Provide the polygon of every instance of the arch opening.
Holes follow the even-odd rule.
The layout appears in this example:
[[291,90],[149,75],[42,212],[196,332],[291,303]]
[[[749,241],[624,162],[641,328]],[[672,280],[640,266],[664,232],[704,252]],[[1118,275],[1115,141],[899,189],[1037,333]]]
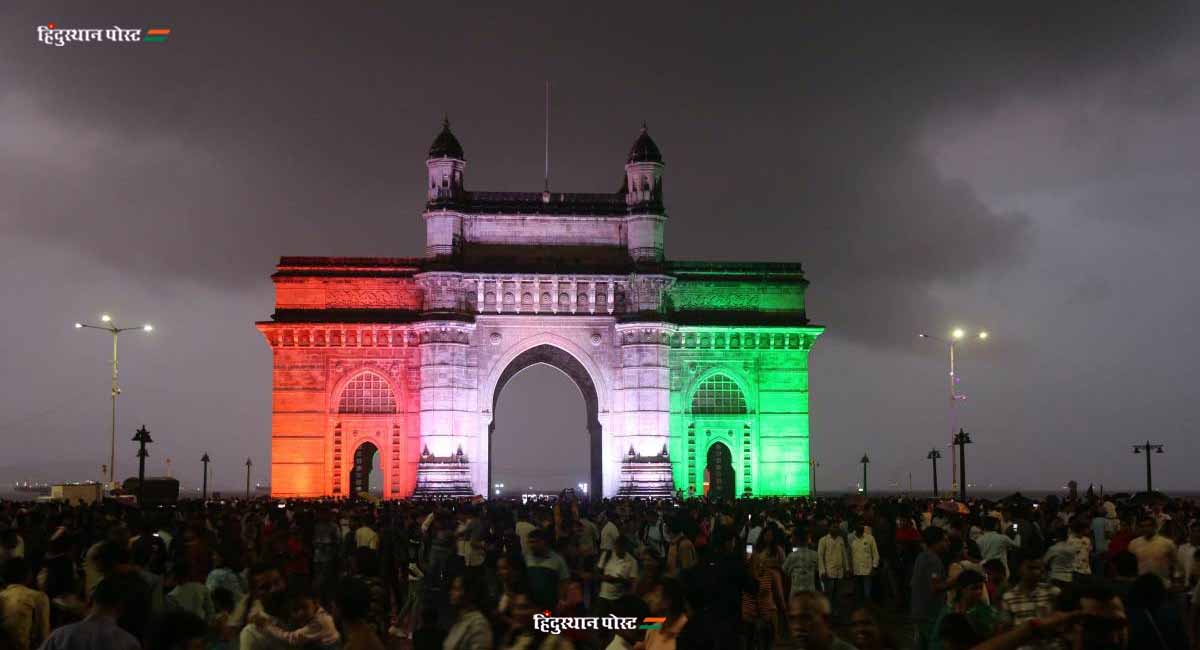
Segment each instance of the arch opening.
[[[538,365],[548,366],[566,376],[574,385],[583,399],[587,451],[586,476],[587,492],[590,496],[603,494],[603,469],[602,427],[599,421],[598,396],[595,384],[585,367],[572,354],[552,345],[544,344],[533,347],[514,358],[502,372],[496,383],[492,399],[492,419],[488,428],[488,456],[487,483],[490,494],[495,494],[495,465],[496,433],[499,399],[507,384],[522,371]],[[564,474],[562,487],[575,488],[576,480],[569,480]]]
[[705,478],[706,487],[705,494],[711,499],[733,500],[735,489],[734,483],[735,479],[732,463],[732,455],[728,446],[721,442],[715,442],[709,448],[706,459]]
[[378,496],[382,494],[382,473],[380,469],[380,455],[378,447],[371,442],[364,442],[354,451],[353,464],[351,471],[349,491],[351,495],[358,495],[364,493]]

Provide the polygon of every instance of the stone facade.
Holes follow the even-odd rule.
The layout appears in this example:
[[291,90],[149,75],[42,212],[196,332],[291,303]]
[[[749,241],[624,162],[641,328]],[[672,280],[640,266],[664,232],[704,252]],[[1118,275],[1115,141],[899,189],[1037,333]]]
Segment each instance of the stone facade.
[[673,489],[703,491],[708,450],[716,443],[729,447],[737,495],[796,495],[808,493],[808,352],[823,328],[809,324],[803,304],[807,283],[799,264],[670,262],[662,254],[667,217],[662,198],[663,159],[643,128],[629,155],[621,190],[612,194],[473,192],[464,189],[465,158],[447,123],[429,151],[425,258],[282,258],[274,275],[276,301],[273,319],[256,324],[273,349],[272,491],[275,496],[306,497],[349,494],[355,453],[367,442],[379,449],[385,498],[441,492],[487,494],[494,407],[507,380],[534,362],[554,365],[575,381],[588,404],[592,494],[657,495]]

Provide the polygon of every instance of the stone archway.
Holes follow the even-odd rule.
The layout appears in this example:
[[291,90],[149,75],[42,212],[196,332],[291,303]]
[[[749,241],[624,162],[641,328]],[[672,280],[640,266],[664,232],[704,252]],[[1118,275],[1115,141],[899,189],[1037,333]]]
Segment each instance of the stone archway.
[[735,492],[734,485],[735,479],[732,464],[732,454],[730,448],[721,442],[714,442],[710,447],[706,456],[706,467],[705,472],[709,482],[707,494],[711,499],[732,500]]
[[359,445],[353,455],[353,465],[351,469],[349,490],[350,496],[357,496],[362,493],[370,493],[370,483],[374,462],[380,451],[374,443],[367,441]]
[[499,397],[507,383],[522,370],[537,364],[549,365],[563,373],[575,384],[584,399],[586,412],[586,423],[589,439],[589,495],[603,495],[603,429],[599,419],[599,405],[596,385],[588,371],[578,359],[562,349],[550,344],[540,344],[526,350],[511,360],[501,373],[496,382],[491,401],[492,419],[488,426],[488,452],[487,485],[489,489],[492,484],[493,435],[496,427],[495,415]]

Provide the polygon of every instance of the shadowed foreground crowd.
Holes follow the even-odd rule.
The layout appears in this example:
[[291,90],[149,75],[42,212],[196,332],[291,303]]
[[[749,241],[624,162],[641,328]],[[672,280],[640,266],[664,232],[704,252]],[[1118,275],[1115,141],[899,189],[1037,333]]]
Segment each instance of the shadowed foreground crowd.
[[[89,505],[0,502],[0,650],[173,648],[267,650],[287,648],[609,650],[814,648],[822,650],[1109,649],[1196,650],[1197,507],[1184,501],[1085,498],[1034,502],[1015,495],[1005,501],[964,504],[911,499],[741,500],[735,502],[606,500],[588,504],[566,493],[557,500],[530,502],[194,501],[140,510],[112,502]],[[652,617],[651,629],[546,631],[545,617]]]

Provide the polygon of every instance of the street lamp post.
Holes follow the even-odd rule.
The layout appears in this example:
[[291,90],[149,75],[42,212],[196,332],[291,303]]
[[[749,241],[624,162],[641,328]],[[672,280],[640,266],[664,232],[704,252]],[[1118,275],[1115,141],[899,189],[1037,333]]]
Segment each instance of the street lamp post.
[[[967,337],[967,332],[961,328],[956,328],[952,331],[949,339],[945,339],[925,333],[919,333],[919,338],[933,340],[947,345],[949,353],[949,387],[950,405],[949,409],[950,429],[952,440],[956,433],[956,416],[955,409],[957,401],[966,400],[966,395],[958,392],[958,377],[956,373],[955,359],[956,343]],[[959,486],[953,485],[955,478],[955,458],[952,453],[951,457],[952,463],[951,475],[952,481],[952,492]],[[980,341],[986,341],[990,336],[987,331],[979,331],[975,337]]]
[[1147,440],[1144,444],[1133,446],[1133,454],[1140,454],[1144,452],[1146,463],[1146,493],[1149,494],[1153,491],[1152,480],[1151,451],[1160,454],[1164,453],[1164,445],[1153,443]]
[[203,466],[202,493],[202,501],[207,501],[208,466],[210,461],[210,456],[206,453],[204,453],[201,459]]
[[110,315],[102,314],[100,318],[103,325],[96,325],[80,322],[75,323],[75,329],[93,329],[105,331],[111,334],[113,347],[111,363],[111,399],[112,403],[111,414],[110,441],[110,462],[108,466],[108,479],[110,484],[115,482],[115,439],[117,398],[121,391],[118,382],[118,338],[121,333],[129,331],[138,331],[149,332],[153,331],[153,325],[145,324],[139,327],[119,327],[114,324]]
[[861,458],[860,462],[863,466],[862,492],[866,494],[868,490],[867,473],[868,465],[870,461],[867,455],[865,453]]
[[816,460],[810,458],[810,472],[811,476],[810,481],[810,497],[815,499],[817,492],[817,469],[822,465]]
[[939,492],[938,485],[937,462],[942,456],[939,450],[935,448],[928,453],[927,459],[931,460],[932,468],[933,490],[933,496],[936,498]]
[[954,438],[953,444],[959,447],[959,487],[960,500],[966,503],[966,490],[967,486],[966,479],[965,456],[965,446],[972,443],[969,433],[961,428]]
[[245,463],[246,469],[246,480],[245,497],[248,501],[250,497],[250,484],[252,461],[248,457]]
[[144,505],[144,491],[145,461],[149,454],[145,446],[153,442],[149,432],[143,424],[135,433],[132,441],[139,443],[139,449],[137,455],[139,459],[138,482],[138,493],[137,497],[139,506]]

